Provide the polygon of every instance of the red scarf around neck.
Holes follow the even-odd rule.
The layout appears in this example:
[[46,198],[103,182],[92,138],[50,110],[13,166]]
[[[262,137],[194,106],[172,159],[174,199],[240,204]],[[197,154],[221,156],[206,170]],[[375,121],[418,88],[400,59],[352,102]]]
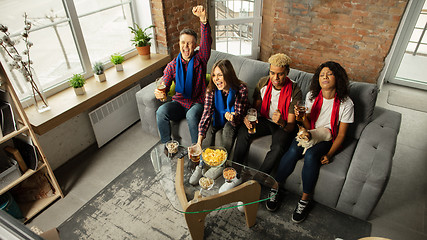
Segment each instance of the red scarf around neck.
[[[281,114],[282,119],[286,121],[288,116],[288,111],[290,103],[292,91],[292,82],[287,76],[285,80],[285,85],[281,88],[279,100],[278,104],[278,108]],[[269,78],[269,82],[266,89],[264,96],[262,100],[261,110],[260,115],[268,119],[269,117],[270,106],[271,100],[271,95],[273,86],[271,81]]]
[[[332,112],[331,117],[331,131],[333,139],[334,141],[337,136],[338,132],[338,119],[339,113],[340,101],[337,96],[337,93],[335,93]],[[321,89],[318,95],[315,99],[312,108],[310,116],[311,118],[311,129],[315,129],[315,124],[319,116],[323,102],[323,98],[322,91]]]

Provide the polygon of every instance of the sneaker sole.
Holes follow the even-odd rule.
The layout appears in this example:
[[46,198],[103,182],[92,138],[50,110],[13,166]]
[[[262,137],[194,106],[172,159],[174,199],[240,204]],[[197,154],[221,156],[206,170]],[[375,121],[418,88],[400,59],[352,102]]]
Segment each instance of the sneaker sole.
[[278,210],[279,209],[279,205],[275,208],[270,208],[266,205],[268,204],[265,204],[266,209],[271,212],[274,212]]
[[303,222],[306,218],[303,219],[298,221],[296,220],[292,217],[291,220],[295,223],[299,223]]

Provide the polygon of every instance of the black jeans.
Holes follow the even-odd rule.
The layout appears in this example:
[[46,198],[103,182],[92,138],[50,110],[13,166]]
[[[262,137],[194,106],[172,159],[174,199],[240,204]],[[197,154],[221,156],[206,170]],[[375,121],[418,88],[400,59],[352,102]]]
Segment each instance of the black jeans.
[[206,134],[206,139],[205,139],[209,144],[209,146],[215,146],[216,132],[222,129],[222,138],[220,142],[221,142],[223,147],[226,149],[228,154],[230,154],[239,128],[238,127],[234,127],[231,123],[227,121],[223,128],[219,128],[213,127],[212,120]]
[[245,162],[246,156],[249,150],[250,144],[252,140],[263,136],[270,135],[272,136],[272,143],[270,149],[265,158],[259,170],[266,173],[270,173],[276,165],[277,166],[280,159],[284,154],[289,147],[292,140],[296,133],[296,130],[291,133],[285,131],[278,125],[263,117],[258,117],[258,123],[256,126],[256,134],[249,134],[248,130],[243,123],[238,132],[233,160],[234,161],[241,164]]

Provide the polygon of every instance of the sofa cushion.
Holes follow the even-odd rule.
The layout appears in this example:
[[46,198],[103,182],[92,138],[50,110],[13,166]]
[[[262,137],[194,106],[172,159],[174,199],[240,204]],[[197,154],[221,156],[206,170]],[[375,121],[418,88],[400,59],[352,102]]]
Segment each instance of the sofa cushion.
[[290,69],[290,74],[289,72],[288,76],[290,79],[298,84],[303,94],[303,99],[305,99],[307,93],[308,93],[310,86],[311,80],[314,74],[305,72],[298,70],[294,69]]
[[354,123],[350,125],[347,135],[354,138],[359,139],[362,132],[366,125],[371,121],[372,117],[375,107],[378,91],[378,87],[374,84],[361,82],[350,82],[349,87],[349,95],[352,100],[354,104]]

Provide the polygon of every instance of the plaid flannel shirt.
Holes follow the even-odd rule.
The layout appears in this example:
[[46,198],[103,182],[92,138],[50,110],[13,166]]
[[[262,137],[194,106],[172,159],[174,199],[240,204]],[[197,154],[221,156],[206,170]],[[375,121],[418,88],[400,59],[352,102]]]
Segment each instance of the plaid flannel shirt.
[[[211,28],[208,22],[205,24],[201,23],[201,34],[200,47],[198,51],[195,51],[194,59],[193,80],[192,98],[190,99],[185,98],[182,94],[177,92],[172,98],[172,100],[176,101],[188,110],[195,103],[203,103],[206,89],[206,73],[207,63],[209,59],[211,52],[212,39],[211,34]],[[170,87],[173,81],[175,81],[176,71],[176,62],[177,58],[175,57],[166,67],[164,71],[163,78],[167,87],[166,92],[169,92]],[[183,68],[187,71],[188,63],[182,59]]]
[[[230,123],[235,127],[241,124],[246,114],[247,110],[249,106],[248,95],[248,90],[246,85],[242,83],[239,87],[239,91],[236,93],[235,106],[234,104],[235,110],[235,114],[233,119]],[[203,114],[199,123],[199,135],[206,136],[206,132],[211,122],[215,106],[214,105],[214,101],[215,91],[207,91],[206,94]],[[228,92],[225,96],[226,97],[228,96]]]

